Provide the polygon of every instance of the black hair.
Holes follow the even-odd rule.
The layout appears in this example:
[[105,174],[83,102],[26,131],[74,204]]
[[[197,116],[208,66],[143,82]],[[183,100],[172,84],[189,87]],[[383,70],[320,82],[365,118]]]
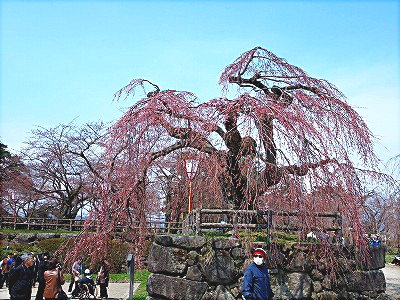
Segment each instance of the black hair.
[[51,270],[56,269],[57,265],[57,260],[55,259],[51,259],[48,261],[48,265],[47,266],[49,270]]

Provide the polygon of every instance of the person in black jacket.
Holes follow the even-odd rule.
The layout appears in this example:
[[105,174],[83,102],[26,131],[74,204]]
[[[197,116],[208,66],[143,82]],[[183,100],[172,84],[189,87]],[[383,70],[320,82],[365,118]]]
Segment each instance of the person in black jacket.
[[42,258],[39,263],[38,268],[37,275],[38,287],[36,295],[35,300],[43,300],[43,295],[46,283],[44,277],[44,273],[47,269],[48,271],[48,254],[46,254],[42,256]]
[[9,278],[9,292],[11,300],[30,300],[32,291],[33,273],[30,267],[34,264],[33,257],[29,254],[24,254],[21,256],[22,264],[15,268],[10,271]]

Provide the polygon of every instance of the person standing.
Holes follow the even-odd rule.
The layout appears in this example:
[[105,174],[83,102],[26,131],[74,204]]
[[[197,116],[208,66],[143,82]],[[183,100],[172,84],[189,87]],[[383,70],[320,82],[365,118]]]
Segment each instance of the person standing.
[[108,286],[109,278],[110,266],[107,260],[103,259],[102,258],[100,269],[98,273],[97,279],[97,283],[100,287],[100,297],[103,298],[108,298],[107,288]]
[[20,257],[22,262],[21,264],[12,270],[10,272],[8,280],[9,282],[9,292],[11,300],[30,300],[32,291],[33,273],[31,268],[34,262],[33,257],[29,254],[25,253]]
[[8,278],[10,267],[7,263],[11,258],[12,260],[12,255],[10,252],[2,261],[1,267],[3,276],[2,277],[0,280],[0,288],[3,288],[4,283],[6,283],[6,287],[8,287]]
[[57,267],[57,262],[54,258],[48,261],[48,269],[44,273],[45,286],[43,296],[44,296],[46,300],[56,300],[57,298],[57,293],[62,289],[61,286],[65,283],[65,279],[63,274],[61,270]]
[[47,271],[48,267],[48,259],[47,255],[44,255],[41,261],[39,262],[37,274],[38,287],[36,295],[35,300],[43,300],[43,295],[46,283],[44,277],[44,272]]
[[79,280],[84,271],[84,268],[83,259],[80,255],[77,259],[78,260],[74,262],[72,267],[71,270],[71,282],[68,289],[68,292],[71,292],[73,287],[75,288],[76,288],[78,280]]
[[249,266],[247,266],[244,272],[244,278],[242,288],[242,298],[245,300],[266,300],[275,299],[271,288],[268,270],[267,266],[265,264],[266,256],[266,252],[261,248],[257,248],[252,251],[253,261]]

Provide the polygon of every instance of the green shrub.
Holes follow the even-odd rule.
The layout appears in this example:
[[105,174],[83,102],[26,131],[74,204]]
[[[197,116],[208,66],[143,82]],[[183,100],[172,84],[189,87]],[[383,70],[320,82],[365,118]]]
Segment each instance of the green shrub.
[[109,255],[110,253],[108,260],[111,265],[111,272],[113,273],[117,273],[126,272],[126,262],[127,254],[129,253],[130,245],[130,244],[121,240],[117,239],[110,241],[109,248]]
[[395,257],[397,255],[393,254],[386,254],[385,257],[385,262],[387,263],[391,263]]
[[38,242],[37,245],[37,246],[40,250],[40,252],[44,252],[53,253],[65,242],[69,239],[66,238],[51,238],[47,239],[44,239]]
[[39,248],[35,245],[34,245],[27,243],[21,243],[17,244],[11,244],[10,247],[11,248],[10,251],[13,252],[19,253],[32,252],[37,253],[41,252]]

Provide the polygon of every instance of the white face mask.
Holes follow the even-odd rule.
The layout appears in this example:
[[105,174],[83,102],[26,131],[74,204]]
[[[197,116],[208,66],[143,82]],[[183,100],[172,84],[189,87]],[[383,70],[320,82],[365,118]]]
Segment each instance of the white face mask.
[[263,262],[263,258],[259,257],[254,257],[254,263],[257,265],[261,265]]

